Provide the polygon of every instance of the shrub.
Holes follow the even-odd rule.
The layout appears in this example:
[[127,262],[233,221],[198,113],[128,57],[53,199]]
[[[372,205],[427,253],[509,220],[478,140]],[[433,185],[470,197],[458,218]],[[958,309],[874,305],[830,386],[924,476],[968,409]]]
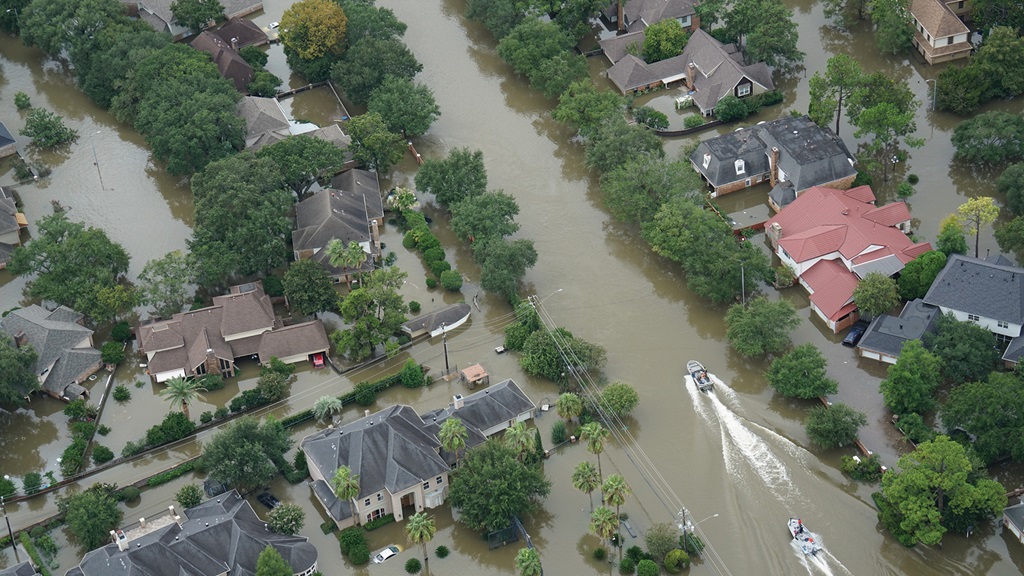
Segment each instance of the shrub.
[[360,545],[367,547],[365,532],[361,527],[353,526],[339,532],[337,537],[339,541],[341,551],[344,556],[349,556],[354,548]]
[[95,465],[100,465],[113,460],[114,454],[111,449],[105,446],[96,444],[94,447],[92,453],[92,459]]
[[705,122],[704,118],[699,114],[691,114],[684,119],[684,128],[690,129],[702,126]]
[[297,450],[293,460],[293,466],[297,473],[301,473],[304,477],[309,474],[307,461],[305,454],[302,450]]
[[17,493],[16,486],[13,481],[9,480],[10,479],[0,477],[0,495],[6,498],[10,498]]
[[445,254],[444,249],[438,246],[426,250],[423,254],[423,258],[425,262],[429,265],[437,261],[445,260]]
[[897,428],[903,432],[908,440],[916,444],[926,441],[934,440],[936,432],[925,424],[921,415],[916,413],[902,414],[897,424]]
[[154,487],[175,479],[185,474],[193,471],[197,466],[198,460],[186,462],[177,467],[152,477],[147,482],[147,487]]
[[105,425],[100,425],[95,432],[102,436],[106,436],[111,432],[111,428]]
[[431,289],[435,288],[438,284],[437,280],[433,278],[429,277],[427,277],[425,281],[427,288]]
[[113,399],[118,402],[128,402],[131,398],[131,393],[129,388],[122,384],[118,384],[115,388],[112,395]]
[[220,419],[226,417],[229,413],[229,409],[226,407],[219,407],[214,413],[214,419]]
[[619,563],[619,573],[626,575],[630,575],[634,574],[636,567],[636,562],[632,558],[628,557],[624,557]]
[[864,171],[862,172],[858,172],[856,176],[854,181],[851,186],[853,187],[864,186],[864,185],[871,186],[873,183],[873,178],[868,172]]
[[98,409],[93,405],[86,404],[85,399],[78,399],[71,402],[64,408],[63,412],[65,416],[72,420],[79,420],[79,421],[91,419],[96,417],[98,413]]
[[131,328],[129,323],[123,321],[115,324],[112,329],[111,336],[112,339],[119,342],[127,342],[132,336]]
[[78,132],[64,125],[62,117],[44,109],[33,109],[26,118],[25,125],[20,131],[21,135],[31,137],[33,145],[39,148],[50,148],[69,143],[78,139]]
[[882,466],[879,457],[875,454],[867,458],[844,455],[841,459],[841,470],[845,473],[849,474],[855,480],[870,482],[876,482],[880,480],[882,475]]
[[717,119],[723,122],[729,122],[741,120],[749,114],[747,105],[738,98],[730,94],[719,100],[714,109],[714,113]]
[[417,301],[410,301],[408,305],[409,307],[410,312],[415,313],[416,313],[420,312],[421,308],[421,304]]
[[603,547],[598,547],[592,551],[592,556],[595,560],[602,561],[607,557],[607,550]]
[[214,416],[212,411],[204,411],[200,416],[200,424],[208,424],[213,420]]
[[389,251],[384,258],[383,262],[385,266],[392,266],[396,263],[397,259],[397,254],[393,251]]
[[366,564],[370,561],[370,552],[366,542],[357,546],[353,547],[349,555],[349,561],[354,565],[358,566]]
[[663,113],[647,106],[641,106],[632,110],[632,116],[637,123],[645,125],[655,130],[668,128],[669,124],[668,117]]
[[118,500],[122,502],[132,502],[140,498],[141,493],[140,489],[133,486],[128,486],[119,490],[116,495]]
[[[23,489],[26,495],[31,495],[36,493],[40,490],[42,483],[42,476],[36,472],[28,472],[23,478]],[[2,491],[1,487],[0,491]]]
[[184,509],[188,509],[198,505],[202,502],[203,496],[202,490],[195,484],[186,484],[175,493],[175,499]]
[[279,297],[284,295],[284,289],[282,280],[277,276],[270,275],[263,280],[263,285],[265,293],[269,296],[274,297]]
[[692,532],[687,532],[684,536],[680,536],[680,545],[684,551],[688,552],[691,555],[699,555],[705,547],[705,545],[698,535]]
[[418,559],[414,558],[409,558],[405,563],[404,567],[406,572],[410,574],[414,574],[420,572],[422,567],[421,563]]
[[129,457],[140,453],[146,450],[146,446],[144,442],[138,442],[128,441],[125,446],[122,450],[121,455],[123,457]]
[[775,282],[778,287],[785,287],[792,286],[796,278],[795,274],[792,268],[785,264],[782,264],[775,269]]
[[552,427],[551,436],[552,444],[557,445],[566,441],[568,435],[567,430],[567,426],[563,420],[560,419],[556,421]]
[[326,521],[320,524],[320,528],[323,534],[326,535],[333,533],[337,530],[337,524],[332,521]]
[[366,382],[361,382],[356,384],[354,391],[354,398],[356,402],[362,406],[370,406],[376,401],[376,389],[372,383]]
[[904,199],[908,198],[914,194],[915,192],[913,185],[908,182],[901,182],[898,186],[897,190],[897,194],[900,198]]
[[912,185],[917,185],[919,182],[919,176],[916,174],[912,173],[907,176],[907,182]]
[[93,435],[96,428],[94,424],[90,422],[76,422],[71,425],[72,437],[88,441]]
[[677,573],[689,567],[690,561],[689,555],[684,551],[680,549],[673,549],[665,556],[664,563],[665,570],[671,573]]
[[152,427],[147,430],[145,442],[150,447],[154,447],[183,438],[191,434],[195,429],[195,424],[190,420],[181,412],[172,412],[167,414],[161,423]]
[[119,364],[124,360],[125,356],[123,343],[110,341],[103,344],[101,351],[101,357],[103,362],[107,364]]
[[64,451],[61,457],[60,468],[62,475],[66,478],[73,476],[77,473],[84,463],[84,454],[86,447],[86,441],[80,438],[76,438]]
[[295,504],[281,504],[269,512],[268,519],[268,526],[273,531],[283,535],[292,536],[300,532],[304,524],[305,518],[305,513],[299,505]]
[[653,560],[645,559],[637,563],[637,576],[657,576],[660,572],[657,564]]
[[206,389],[206,391],[210,392],[222,389],[225,384],[223,378],[218,374],[206,374],[199,378],[199,380],[201,387]]
[[442,559],[447,557],[451,553],[447,546],[441,545],[435,549],[435,554],[438,558]]
[[400,373],[400,379],[403,385],[408,388],[418,388],[425,385],[425,379],[423,369],[414,360],[410,359],[405,364]]
[[407,249],[411,250],[415,248],[416,244],[416,240],[414,235],[412,231],[408,231],[403,237],[402,246]]
[[22,92],[17,92],[14,97],[14,101],[18,110],[23,110],[27,109],[31,107],[31,103],[30,98],[26,93]]
[[451,271],[451,264],[444,260],[439,260],[433,262],[429,264],[429,268],[434,276],[439,277],[446,271]]
[[372,531],[381,527],[389,524],[395,522],[395,518],[393,514],[389,514],[363,524],[363,528],[367,531]]
[[452,269],[441,272],[440,277],[440,283],[445,289],[452,292],[456,292],[460,290],[463,284],[462,274],[459,271]]
[[626,550],[626,556],[634,561],[634,563],[638,563],[642,560],[646,559],[650,559],[650,555],[646,553],[638,546],[634,545]]
[[146,384],[142,381],[136,381],[134,385],[136,387],[134,388],[140,389],[144,387],[145,385]]

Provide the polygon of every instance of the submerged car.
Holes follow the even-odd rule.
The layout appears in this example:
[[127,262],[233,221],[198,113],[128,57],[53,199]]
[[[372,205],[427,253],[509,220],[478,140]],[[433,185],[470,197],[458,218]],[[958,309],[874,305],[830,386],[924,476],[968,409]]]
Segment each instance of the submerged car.
[[385,561],[398,554],[402,550],[396,545],[389,545],[378,553],[373,559],[373,562],[379,564]]
[[851,328],[842,342],[843,345],[850,347],[856,346],[868,328],[868,323],[864,321],[857,321]]
[[271,510],[281,504],[280,500],[269,492],[265,491],[256,496],[257,501],[264,505]]

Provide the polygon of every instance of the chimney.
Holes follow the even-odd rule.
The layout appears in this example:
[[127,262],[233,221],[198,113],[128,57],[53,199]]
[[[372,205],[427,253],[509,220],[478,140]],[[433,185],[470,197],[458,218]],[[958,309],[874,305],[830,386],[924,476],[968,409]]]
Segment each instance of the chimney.
[[771,152],[770,179],[770,183],[772,187],[776,186],[778,181],[778,165],[779,157],[780,153],[778,147],[772,147]]
[[695,66],[693,62],[690,62],[687,67],[686,72],[686,80],[688,91],[694,91],[693,82],[693,73]]
[[461,409],[464,405],[464,400],[462,394],[456,394],[453,398],[453,406],[455,410]]
[[175,507],[172,505],[170,505],[168,506],[169,512],[172,517],[176,515],[175,511]]
[[113,542],[117,544],[119,550],[124,551],[128,549],[129,545],[128,539],[122,530],[112,531],[110,532]]
[[230,41],[231,42],[231,46],[233,50],[238,51],[238,41],[237,37],[232,37]]
[[26,333],[23,331],[19,331],[15,334],[14,339],[16,348],[21,348],[28,344],[27,337]]
[[370,415],[370,411],[371,410],[367,409],[365,410],[364,411],[364,417],[369,417]]
[[146,520],[144,517],[140,517],[139,520],[140,528],[143,528],[143,530],[146,526]]

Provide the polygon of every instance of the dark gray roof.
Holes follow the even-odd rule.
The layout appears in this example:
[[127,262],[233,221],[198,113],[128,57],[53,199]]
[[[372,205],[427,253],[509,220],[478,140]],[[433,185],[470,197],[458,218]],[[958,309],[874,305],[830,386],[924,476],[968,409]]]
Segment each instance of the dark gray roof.
[[1011,506],[1004,509],[1004,516],[1020,531],[1024,531],[1024,503],[1018,503],[1017,505]]
[[324,248],[333,239],[341,240],[346,246],[350,241],[365,242],[370,241],[369,214],[364,195],[353,190],[349,191],[329,188],[317,192],[296,205],[296,228],[292,234],[294,250],[298,251]]
[[1012,339],[1008,345],[1002,356],[1002,360],[1015,363],[1019,362],[1022,356],[1024,356],[1024,336],[1019,336]]
[[235,576],[254,576],[258,554],[270,545],[279,552],[295,573],[301,573],[313,566],[318,558],[317,550],[305,537],[281,535],[270,531],[248,503],[233,490],[214,500],[210,500],[185,511],[186,520],[180,525],[173,523],[131,540],[127,549],[122,552],[114,542],[88,553],[78,567],[68,571],[67,576],[214,576],[225,573]]
[[743,66],[743,56],[734,44],[723,44],[703,30],[698,29],[694,31],[683,50],[682,55],[687,64],[692,62],[697,70],[693,78],[695,92],[690,95],[701,110],[709,110],[714,108],[720,99],[733,93],[733,89],[745,78],[764,87],[765,90],[774,90],[771,71],[762,61],[748,66]]
[[444,324],[451,326],[471,313],[471,309],[470,305],[464,302],[460,302],[422,316],[417,317],[402,324],[402,328],[412,333],[425,329],[429,333],[441,328]]
[[796,199],[796,192],[792,182],[788,180],[783,182],[779,182],[769,193],[770,198],[780,209],[785,207]]
[[1024,269],[991,263],[981,259],[953,253],[946,265],[933,282],[924,299],[926,303],[936,306],[1020,325],[1024,323]]
[[[486,439],[482,431],[517,418],[521,414],[534,410],[536,406],[512,379],[507,379],[463,398],[463,408],[456,409],[453,405],[424,414],[423,419],[428,430],[436,434],[446,420],[453,417],[462,421],[468,431],[467,448],[483,443]],[[453,455],[443,454],[449,462],[454,461]]]
[[608,78],[624,93],[637,88],[647,86],[659,82],[661,78],[648,69],[648,65],[641,59],[631,54],[627,54],[607,71]]
[[100,362],[100,352],[92,347],[77,347],[92,335],[93,331],[77,323],[82,318],[81,314],[62,306],[51,312],[35,304],[13,311],[0,321],[0,325],[9,336],[14,337],[23,331],[28,342],[38,354],[35,370],[36,374],[43,376],[42,372],[48,369],[41,384],[44,389],[59,396],[63,396],[66,389],[75,378]]
[[0,122],[0,148],[1,148],[16,142],[13,136],[3,122]]
[[641,30],[639,31],[612,37],[599,41],[599,44],[607,58],[613,63],[616,63],[629,53],[627,50],[632,44],[642,48],[645,38],[645,31]]
[[[18,212],[12,189],[5,187],[0,187],[0,235],[16,231],[21,227],[17,220],[16,215]],[[0,148],[4,145],[1,141]]]
[[873,320],[858,344],[858,348],[879,352],[892,356],[898,356],[907,340],[921,340],[926,332],[934,332],[937,319],[941,314],[937,308],[925,304],[923,300],[919,298],[907,303],[898,317],[885,314],[880,315]]
[[[757,132],[753,126],[709,139],[701,142],[691,155],[692,162],[713,186],[719,186],[749,177],[753,174],[765,173],[768,169],[768,156],[764,144],[757,136]],[[735,160],[744,160],[744,172],[738,175],[735,168]],[[704,167],[705,154],[708,154],[708,167]]]
[[367,219],[383,218],[384,213],[378,176],[376,172],[359,169],[352,169],[344,172],[332,178],[331,183],[332,187],[348,193],[352,193],[354,198],[363,198]]
[[37,572],[28,560],[19,564],[0,570],[0,576],[37,576]]
[[987,256],[985,259],[988,262],[999,265],[1008,266],[1014,266],[1014,262],[1006,257],[1000,253],[995,253],[997,254]]

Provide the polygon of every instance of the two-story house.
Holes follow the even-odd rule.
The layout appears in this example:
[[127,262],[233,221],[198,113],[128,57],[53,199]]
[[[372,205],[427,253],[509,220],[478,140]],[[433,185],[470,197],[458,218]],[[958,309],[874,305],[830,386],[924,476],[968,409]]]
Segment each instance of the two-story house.
[[912,0],[910,6],[914,29],[913,45],[930,65],[968,57],[973,49],[970,40],[970,30],[962,21],[970,12],[970,3],[963,0]]
[[914,243],[907,235],[911,218],[905,203],[897,202],[880,207],[875,206],[875,196],[868,186],[844,190],[816,187],[805,191],[784,209],[766,222],[766,235],[783,264],[792,270],[802,286],[810,293],[811,309],[836,333],[854,323],[859,317],[853,293],[861,279],[873,271],[891,276],[901,271],[906,264],[932,248],[928,242]]
[[28,224],[26,216],[18,210],[13,190],[6,187],[0,187],[0,269],[6,268],[14,249],[21,245],[21,231],[27,228]]
[[[125,5],[130,16],[137,17],[146,22],[159,32],[166,32],[171,34],[176,41],[183,38],[194,32],[178,23],[174,17],[172,6],[176,0],[122,0]],[[229,20],[243,17],[263,9],[262,0],[218,0],[223,9],[222,17]]]
[[635,32],[643,30],[655,23],[670,19],[676,19],[685,30],[692,32],[700,28],[700,19],[694,10],[695,0],[627,0],[623,2],[613,2],[601,12],[610,23],[615,24],[619,32]]
[[[299,447],[305,453],[311,478],[311,490],[332,519],[340,527],[363,523],[392,514],[399,521],[409,514],[442,505],[448,496],[450,471],[456,456],[443,451],[438,435],[441,425],[449,418],[458,418],[467,428],[467,450],[516,423],[532,418],[535,405],[512,380],[506,380],[464,398],[458,394],[450,406],[420,416],[410,406],[396,405],[337,428],[329,428],[305,437]],[[359,491],[352,510],[353,501],[338,498],[331,483],[340,466],[346,466],[359,477]]]

